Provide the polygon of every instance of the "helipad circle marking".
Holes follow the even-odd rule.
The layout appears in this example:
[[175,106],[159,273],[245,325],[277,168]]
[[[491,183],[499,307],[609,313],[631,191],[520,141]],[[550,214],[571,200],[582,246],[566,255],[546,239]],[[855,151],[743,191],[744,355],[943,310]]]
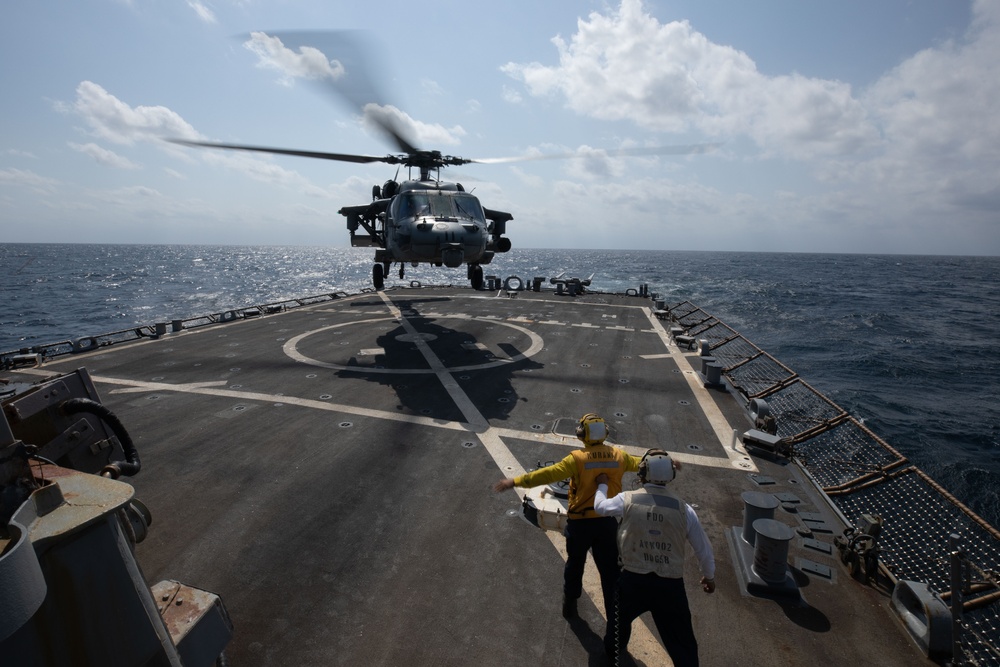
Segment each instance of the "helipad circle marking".
[[[436,374],[435,370],[431,368],[394,369],[371,367],[347,366],[313,359],[301,353],[296,349],[299,342],[312,335],[348,326],[361,325],[377,322],[394,321],[391,317],[341,323],[320,328],[300,334],[288,340],[283,346],[283,352],[293,360],[314,366],[337,370],[370,373],[405,374]],[[541,336],[526,328],[507,322],[496,321],[491,318],[463,317],[449,317],[441,319],[464,319],[486,321],[520,331],[530,339],[531,344],[525,352],[517,354],[507,359],[498,359],[493,357],[491,361],[477,364],[445,368],[449,372],[458,372],[487,369],[508,364],[530,358],[543,349],[543,342]]]

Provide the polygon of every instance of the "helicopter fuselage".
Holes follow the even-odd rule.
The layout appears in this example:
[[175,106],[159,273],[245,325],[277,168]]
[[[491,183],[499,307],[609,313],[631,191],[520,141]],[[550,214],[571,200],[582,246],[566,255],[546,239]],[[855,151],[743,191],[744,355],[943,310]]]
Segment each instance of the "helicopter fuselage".
[[[373,188],[373,200],[370,204],[342,208],[339,212],[346,217],[352,245],[357,247],[376,246],[375,263],[383,265],[386,272],[391,263],[429,264],[454,268],[466,264],[470,266],[470,279],[481,264],[489,264],[496,252],[505,252],[510,249],[509,239],[503,237],[506,222],[513,217],[508,213],[485,209],[476,197],[469,193],[459,184],[428,181],[407,181],[400,184],[390,181],[381,188]],[[356,233],[362,227],[367,234]]]

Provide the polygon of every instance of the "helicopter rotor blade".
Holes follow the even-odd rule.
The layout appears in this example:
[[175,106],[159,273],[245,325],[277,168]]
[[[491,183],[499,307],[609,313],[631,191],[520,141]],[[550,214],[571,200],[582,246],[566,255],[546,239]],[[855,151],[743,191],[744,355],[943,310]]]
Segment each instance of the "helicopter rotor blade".
[[343,69],[343,75],[336,79],[324,78],[319,83],[337,98],[346,102],[357,112],[380,128],[392,141],[401,152],[411,155],[420,151],[407,136],[405,130],[388,114],[369,111],[370,104],[382,108],[388,106],[385,97],[378,92],[376,85],[378,78],[371,74],[370,66],[373,61],[372,50],[364,48],[363,39],[365,32],[348,30],[317,30],[313,31],[278,31],[264,34],[278,39],[286,49],[312,48],[318,50],[328,59],[335,60]]
[[488,164],[499,164],[543,160],[579,158],[597,154],[602,154],[611,157],[635,156],[678,155],[688,155],[709,153],[723,144],[717,143],[696,144],[650,147],[639,147],[612,149],[594,149],[593,153],[579,151],[563,153],[539,154],[493,158],[473,159],[468,161],[475,163]]
[[343,31],[316,30],[302,31],[255,32],[242,36],[244,46],[259,57],[261,66],[274,67],[293,76],[309,80],[335,95],[340,101],[345,102],[389,137],[401,153],[382,156],[349,154],[168,138],[171,143],[187,146],[278,154],[361,164],[380,162],[420,169],[421,180],[429,178],[431,170],[473,163],[494,164],[601,156],[606,157],[672,155],[690,155],[711,152],[722,144],[716,143],[610,149],[588,149],[571,152],[474,159],[443,155],[438,150],[419,150],[409,138],[405,125],[377,89],[378,78],[371,75],[374,50],[365,48],[363,31]]
[[371,156],[290,149],[222,143],[193,141],[177,139],[166,139],[166,141],[176,144],[194,147],[203,147],[232,150],[278,154],[322,159],[356,163],[391,162],[395,161],[392,156]]

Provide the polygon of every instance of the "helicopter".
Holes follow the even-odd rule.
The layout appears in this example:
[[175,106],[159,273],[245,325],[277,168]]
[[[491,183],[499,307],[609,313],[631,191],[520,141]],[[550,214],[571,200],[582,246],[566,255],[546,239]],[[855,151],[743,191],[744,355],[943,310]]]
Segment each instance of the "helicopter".
[[[369,203],[343,207],[337,212],[345,217],[352,247],[376,247],[371,281],[376,290],[381,290],[393,264],[399,264],[399,279],[405,276],[405,264],[455,268],[465,265],[473,289],[480,290],[484,285],[483,265],[491,263],[495,254],[508,252],[513,245],[505,235],[507,222],[513,219],[512,213],[487,208],[460,183],[441,181],[441,168],[475,163],[485,164],[579,157],[578,153],[550,154],[482,159],[469,159],[443,154],[439,151],[418,149],[391,115],[371,112],[372,105],[384,109],[354,35],[347,30],[298,33],[251,33],[251,38],[260,40],[270,48],[286,48],[283,42],[312,40],[319,36],[334,39],[337,62],[347,74],[345,80],[333,82],[333,90],[392,140],[399,152],[382,156],[349,154],[167,138],[172,143],[188,146],[289,155],[363,164],[378,162],[395,165],[408,168],[407,180],[400,182],[394,178],[372,187],[372,199]],[[609,155],[639,155],[690,154],[710,150],[715,144],[646,148],[629,148],[605,151]]]
[[[479,291],[483,286],[483,265],[491,262],[495,253],[509,251],[512,246],[510,239],[504,236],[506,223],[512,219],[511,213],[486,208],[460,184],[440,181],[441,166],[468,163],[473,161],[442,154],[438,151],[418,151],[401,157],[400,164],[419,171],[418,179],[401,182],[389,179],[381,186],[373,186],[371,204],[343,207],[337,213],[346,216],[352,247],[377,246],[373,268],[373,285],[378,291],[384,287],[384,278],[393,262],[399,263],[399,278],[404,278],[406,261],[415,266],[422,262],[452,268],[466,264],[472,288]],[[360,226],[367,234],[357,233]]]
[[399,182],[393,179],[372,187],[372,202],[365,204],[343,207],[337,212],[345,217],[352,247],[376,247],[372,276],[374,289],[381,291],[392,264],[399,264],[399,278],[405,277],[405,263],[416,266],[422,263],[453,268],[466,265],[471,286],[478,291],[483,285],[483,265],[491,262],[495,253],[510,251],[511,240],[503,235],[513,214],[483,207],[479,200],[459,183],[440,181],[440,169],[445,166],[466,164],[480,161],[444,155],[438,151],[416,150],[392,128],[391,132],[406,149],[406,153],[383,156],[354,155],[175,139],[168,139],[173,143],[191,146],[293,155],[359,163],[384,162],[418,170],[417,178]]

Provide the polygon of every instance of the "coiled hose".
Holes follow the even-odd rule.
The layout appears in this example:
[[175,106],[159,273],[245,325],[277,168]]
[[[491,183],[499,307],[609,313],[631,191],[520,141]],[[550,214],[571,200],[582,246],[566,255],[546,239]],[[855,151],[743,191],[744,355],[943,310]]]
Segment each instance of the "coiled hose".
[[109,426],[122,445],[125,460],[111,462],[102,469],[101,474],[116,479],[121,475],[133,476],[141,470],[141,464],[138,452],[131,438],[119,418],[109,409],[101,403],[85,398],[72,398],[60,403],[59,410],[66,415],[85,413],[96,416]]

